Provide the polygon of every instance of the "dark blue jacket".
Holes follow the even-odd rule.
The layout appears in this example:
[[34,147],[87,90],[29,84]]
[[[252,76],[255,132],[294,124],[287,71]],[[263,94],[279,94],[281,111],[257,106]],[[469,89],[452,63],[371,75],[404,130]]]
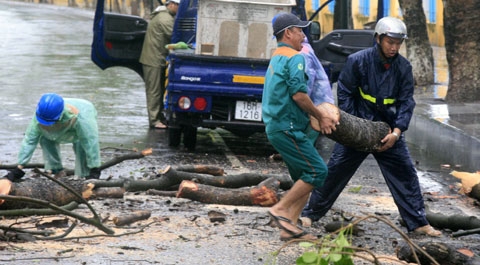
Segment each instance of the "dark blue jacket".
[[379,121],[386,121],[392,128],[399,128],[402,132],[407,130],[416,104],[413,97],[414,91],[414,85],[412,67],[409,61],[398,53],[390,62],[391,66],[387,69],[381,59],[377,44],[373,47],[360,51],[349,56],[339,77],[337,93],[339,107],[348,113],[368,120]]

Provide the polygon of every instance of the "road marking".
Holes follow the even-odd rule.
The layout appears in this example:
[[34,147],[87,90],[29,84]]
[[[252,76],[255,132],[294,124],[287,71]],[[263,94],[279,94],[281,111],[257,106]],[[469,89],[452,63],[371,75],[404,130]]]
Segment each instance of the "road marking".
[[222,146],[222,147],[225,151],[225,155],[226,157],[229,161],[234,169],[235,169],[241,173],[250,172],[229,148],[219,133],[215,130],[211,130],[207,133],[211,138],[214,144]]

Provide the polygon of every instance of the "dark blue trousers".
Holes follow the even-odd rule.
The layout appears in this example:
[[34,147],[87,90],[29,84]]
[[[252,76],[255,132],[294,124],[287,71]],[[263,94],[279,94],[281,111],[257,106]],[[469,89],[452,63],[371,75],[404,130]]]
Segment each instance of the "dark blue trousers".
[[[421,226],[427,225],[424,203],[416,170],[410,157],[409,150],[402,136],[393,147],[383,152],[378,152],[372,153],[378,164],[400,214],[404,221],[408,230],[411,231]],[[334,147],[333,151],[328,163],[328,175],[323,186],[313,190],[308,203],[303,210],[302,215],[308,217],[314,221],[317,221],[327,213],[358,168],[365,159],[371,153],[361,152],[344,146],[337,143]]]

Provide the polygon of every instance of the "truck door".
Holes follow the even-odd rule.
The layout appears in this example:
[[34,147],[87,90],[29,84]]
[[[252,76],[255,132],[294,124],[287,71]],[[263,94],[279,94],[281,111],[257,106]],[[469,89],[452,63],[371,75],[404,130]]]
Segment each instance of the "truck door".
[[339,30],[334,30],[321,39],[312,41],[311,45],[322,64],[329,77],[331,83],[335,83],[337,80],[340,72],[349,55],[374,45],[374,30],[351,30],[341,29]]
[[91,54],[92,61],[100,68],[104,69],[115,66],[121,66],[129,68],[133,70],[143,77],[142,70],[142,66],[139,61],[140,56],[148,22],[141,17],[128,15],[104,12],[104,1],[97,1],[93,28],[94,32]]

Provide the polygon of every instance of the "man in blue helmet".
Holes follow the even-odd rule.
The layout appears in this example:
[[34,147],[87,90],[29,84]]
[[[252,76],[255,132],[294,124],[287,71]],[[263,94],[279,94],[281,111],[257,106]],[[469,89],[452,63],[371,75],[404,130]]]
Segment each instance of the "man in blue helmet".
[[409,61],[399,54],[399,50],[407,36],[407,30],[405,24],[399,19],[391,17],[384,17],[377,22],[375,30],[375,46],[350,55],[338,79],[337,97],[339,107],[346,112],[364,119],[376,121],[383,121],[389,124],[392,131],[382,139],[383,146],[376,152],[371,153],[359,151],[336,143],[328,163],[328,175],[323,186],[319,187],[312,191],[308,204],[303,210],[301,219],[304,226],[309,226],[312,221],[317,221],[326,214],[365,158],[371,154],[376,160],[408,231],[431,236],[441,236],[441,232],[429,225],[426,216],[424,203],[416,170],[412,162],[403,133],[408,129],[415,105],[412,67]]
[[53,93],[49,93],[42,95],[37,106],[36,113],[32,119],[26,131],[18,157],[18,167],[10,171],[5,177],[11,181],[18,180],[24,176],[23,166],[29,162],[39,142],[42,149],[45,162],[45,170],[55,174],[63,170],[63,167],[60,154],[60,144],[67,143],[73,143],[73,148],[76,157],[75,162],[75,175],[89,179],[98,179],[101,173],[99,168],[101,164],[98,136],[98,128],[96,119],[97,111],[91,102],[82,99],[64,98],[57,94]]

